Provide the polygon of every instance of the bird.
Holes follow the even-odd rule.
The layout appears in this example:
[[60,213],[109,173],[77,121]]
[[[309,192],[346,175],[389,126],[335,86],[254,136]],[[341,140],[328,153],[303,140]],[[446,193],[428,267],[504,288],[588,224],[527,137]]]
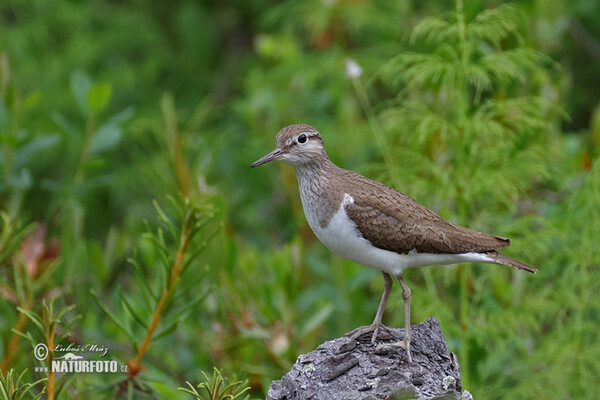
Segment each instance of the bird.
[[380,270],[384,279],[384,291],[372,324],[358,328],[346,335],[352,340],[372,331],[371,343],[375,344],[379,330],[386,327],[382,324],[383,313],[393,285],[393,276],[397,279],[401,287],[404,306],[405,335],[402,341],[393,344],[406,350],[408,362],[412,362],[410,346],[411,341],[410,326],[411,291],[403,277],[403,271],[408,268],[471,262],[506,265],[521,270],[533,273],[538,272],[536,268],[509,257],[497,251],[510,245],[511,239],[469,229],[448,221],[412,198],[391,187],[335,165],[327,154],[321,134],[312,126],[305,124],[295,124],[283,128],[276,134],[276,149],[251,164],[252,168],[273,161],[281,160],[295,169],[301,200],[306,219],[315,236],[332,252],[350,261]]

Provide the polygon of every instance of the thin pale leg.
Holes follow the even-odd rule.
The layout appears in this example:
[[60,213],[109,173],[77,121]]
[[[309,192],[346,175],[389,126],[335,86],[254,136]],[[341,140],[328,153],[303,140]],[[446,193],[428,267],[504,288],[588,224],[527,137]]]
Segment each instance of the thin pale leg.
[[346,335],[352,335],[349,339],[349,341],[354,341],[359,337],[366,333],[373,332],[371,343],[374,344],[379,330],[382,326],[382,319],[385,307],[387,302],[393,285],[393,281],[389,274],[385,272],[382,272],[385,281],[384,286],[384,291],[373,323],[369,326],[362,327],[358,328]]
[[406,350],[409,362],[412,362],[411,351],[410,353],[411,332],[410,313],[411,295],[411,291],[410,289],[404,280],[402,273],[396,276],[402,288],[402,296],[404,303],[405,329],[405,335],[404,339],[396,344]]

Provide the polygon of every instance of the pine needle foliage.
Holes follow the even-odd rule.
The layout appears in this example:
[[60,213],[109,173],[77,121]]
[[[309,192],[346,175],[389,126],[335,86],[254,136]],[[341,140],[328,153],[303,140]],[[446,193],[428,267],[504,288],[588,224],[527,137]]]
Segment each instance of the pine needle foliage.
[[24,377],[27,373],[27,369],[23,370],[17,377],[15,370],[11,369],[6,374],[0,370],[0,400],[16,400],[31,399],[36,400],[41,398],[44,393],[43,392],[36,394],[32,393],[32,389],[38,384],[43,382],[45,378],[32,383],[23,382]]
[[149,243],[147,258],[156,260],[157,273],[154,280],[150,280],[137,259],[130,259],[142,302],[136,301],[119,287],[118,291],[121,308],[127,312],[123,317],[119,317],[101,300],[97,293],[91,292],[98,306],[111,321],[126,335],[133,347],[134,358],[127,362],[127,378],[117,383],[121,392],[134,392],[142,387],[143,381],[138,382],[140,372],[146,367],[141,363],[151,345],[175,332],[180,324],[205,300],[210,290],[202,282],[206,276],[206,269],[196,272],[193,276],[185,272],[198,262],[198,257],[204,250],[219,229],[212,225],[216,214],[210,195],[204,195],[199,199],[194,200],[184,197],[170,199],[179,221],[174,220],[157,202],[154,203],[161,226],[156,231],[149,228],[145,237]]
[[71,311],[75,310],[75,305],[69,305],[57,304],[57,298],[50,298],[49,300],[43,299],[40,310],[36,312],[32,310],[17,307],[18,311],[25,316],[32,324],[35,330],[22,332],[14,331],[17,334],[28,341],[34,349],[42,342],[48,350],[47,357],[39,362],[46,367],[46,371],[47,377],[39,380],[38,382],[43,382],[45,386],[43,392],[48,400],[60,399],[75,376],[72,374],[66,374],[62,376],[51,369],[51,365],[54,358],[54,350],[57,344],[65,344],[70,336],[73,325],[81,319],[79,315],[71,316]]
[[[530,189],[531,185],[548,178],[544,136],[551,135],[554,106],[542,97],[533,95],[522,82],[534,72],[543,73],[544,55],[524,46],[517,30],[518,13],[513,6],[505,5],[481,13],[468,23],[464,19],[461,2],[457,1],[457,11],[447,14],[445,18],[427,18],[416,26],[411,37],[411,42],[424,41],[433,47],[428,53],[407,52],[396,57],[384,67],[383,74],[388,82],[402,86],[396,105],[385,110],[382,116],[385,128],[391,133],[396,160],[402,160],[393,172],[407,177],[413,194],[418,197],[445,199],[450,201],[436,206],[449,211],[463,223],[470,221],[480,211],[514,210],[515,201]],[[521,91],[514,89],[516,84],[525,86]],[[427,189],[418,183],[423,181]]]
[[212,377],[209,377],[206,373],[202,372],[204,382],[198,384],[197,388],[193,386],[190,382],[186,382],[189,388],[179,388],[178,390],[192,395],[194,398],[202,400],[247,400],[251,397],[246,393],[251,389],[247,385],[247,381],[236,381],[234,376],[234,379],[223,378],[221,370],[214,368]]
[[33,225],[26,225],[20,220],[13,220],[4,210],[0,210],[0,221],[1,225],[0,230],[0,265],[3,265],[6,260],[10,258],[21,244],[23,239],[35,226]]
[[[540,95],[539,84],[548,79],[552,64],[545,56],[526,46],[519,33],[520,20],[517,8],[506,4],[480,13],[471,20],[466,19],[462,0],[457,0],[455,10],[440,17],[428,17],[415,26],[409,42],[421,50],[404,52],[390,60],[380,71],[381,76],[398,94],[395,100],[379,111],[386,140],[380,153],[390,152],[394,163],[372,163],[368,168],[383,180],[394,183],[401,177],[402,189],[449,220],[472,228],[515,239],[521,246],[507,251],[534,265],[542,262],[555,231],[543,217],[535,212],[524,213],[520,206],[525,202],[535,201],[536,189],[552,181],[550,157],[559,158],[551,144],[556,137],[556,127],[561,115],[559,107]],[[476,392],[483,379],[482,365],[494,358],[494,341],[500,344],[518,332],[523,341],[512,350],[513,357],[526,357],[526,338],[535,332],[536,320],[532,314],[519,319],[510,318],[528,291],[520,281],[529,278],[499,268],[475,269],[465,264],[434,272],[430,268],[421,273],[430,298],[415,296],[416,319],[421,320],[432,314],[439,316],[458,349],[465,387]],[[490,281],[497,287],[490,298],[484,296]]]
[[[506,4],[494,9],[484,10],[469,23],[465,22],[461,4],[457,4],[457,11],[448,13],[443,17],[427,17],[414,28],[411,37],[411,44],[423,40],[435,49],[430,53],[409,53],[399,56],[395,61],[398,67],[403,69],[403,75],[411,88],[427,86],[461,87],[466,81],[475,91],[476,96],[480,96],[482,92],[504,87],[513,80],[524,81],[527,73],[543,61],[549,61],[542,54],[522,45],[523,41],[518,32],[519,14],[514,6]],[[517,43],[515,47],[506,47],[509,42]]]

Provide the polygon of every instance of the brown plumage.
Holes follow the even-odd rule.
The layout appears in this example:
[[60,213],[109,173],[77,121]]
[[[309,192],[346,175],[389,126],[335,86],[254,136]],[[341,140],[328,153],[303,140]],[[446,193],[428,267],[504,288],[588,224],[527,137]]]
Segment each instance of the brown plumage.
[[410,362],[410,303],[411,293],[402,275],[404,268],[425,266],[435,264],[451,264],[459,262],[480,262],[501,264],[534,273],[537,269],[495,251],[510,245],[510,239],[476,231],[449,222],[410,197],[392,188],[348,170],[337,167],[328,157],[321,137],[318,131],[309,125],[299,124],[286,127],[277,134],[277,147],[270,153],[253,163],[252,167],[276,160],[282,160],[294,167],[298,181],[303,208],[308,222],[316,236],[332,251],[347,259],[381,270],[385,281],[384,293],[372,326],[358,328],[350,340],[368,332],[373,332],[372,343],[376,340],[378,330],[382,325],[382,317],[392,286],[390,274],[396,276],[402,288],[405,311],[405,339],[396,345],[405,348]]
[[537,269],[494,251],[510,245],[510,239],[469,229],[447,221],[412,198],[390,187],[350,171],[338,169],[337,173],[346,177],[343,181],[349,183],[345,190],[355,199],[354,203],[346,205],[347,214],[356,224],[361,234],[375,246],[382,249],[407,255],[413,249],[420,253],[453,254],[473,252],[486,253],[499,263],[536,273]]
[[405,254],[414,249],[419,252],[457,254],[461,253],[490,251],[508,246],[511,242],[507,238],[486,234],[453,224],[443,219],[432,211],[408,196],[392,188],[349,171],[339,171],[344,175],[351,177],[352,187],[347,191],[356,201],[346,206],[347,214],[357,225],[363,236],[376,246],[383,249]]
[[[354,172],[337,167],[332,163],[327,165],[327,173],[331,181],[343,186],[330,191],[331,186],[324,186],[321,191],[331,193],[347,193],[353,197],[354,202],[345,206],[346,214],[357,226],[363,237],[378,248],[406,255],[412,250],[422,253],[447,254],[456,254],[472,252],[485,253],[499,263],[535,273],[537,269],[494,251],[510,245],[510,239],[473,230],[448,222],[434,212],[410,197],[384,184],[374,181]],[[341,198],[331,198],[332,205],[341,203]]]
[[[298,155],[301,168],[296,167],[300,187],[305,189],[300,192],[312,193],[325,207],[314,205],[312,209],[319,208],[318,213],[321,226],[325,227],[342,202],[344,193],[351,195],[355,202],[345,206],[347,215],[356,225],[362,236],[378,248],[402,254],[415,250],[420,253],[447,254],[457,254],[473,252],[486,253],[498,263],[533,272],[538,270],[494,251],[510,245],[510,239],[473,230],[448,222],[434,212],[410,197],[384,184],[374,181],[354,172],[340,168],[331,162],[326,153],[321,136],[314,127],[304,124],[295,124],[282,129],[277,136],[277,148],[283,152],[293,154],[298,146],[297,137],[302,133],[306,134],[309,142],[314,141],[313,145],[303,148],[303,153]],[[311,198],[302,200],[310,202]]]

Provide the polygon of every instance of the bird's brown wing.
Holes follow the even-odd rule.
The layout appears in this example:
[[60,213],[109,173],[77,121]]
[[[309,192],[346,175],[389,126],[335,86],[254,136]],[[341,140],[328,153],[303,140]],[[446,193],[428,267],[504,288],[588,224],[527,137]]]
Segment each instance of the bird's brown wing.
[[350,181],[356,183],[346,189],[355,201],[346,205],[347,216],[354,221],[363,237],[379,248],[404,254],[414,249],[419,252],[455,254],[471,252],[484,252],[506,247],[510,245],[510,239],[476,231],[448,222],[424,206],[408,196],[392,188],[354,173],[346,171],[354,175]]

